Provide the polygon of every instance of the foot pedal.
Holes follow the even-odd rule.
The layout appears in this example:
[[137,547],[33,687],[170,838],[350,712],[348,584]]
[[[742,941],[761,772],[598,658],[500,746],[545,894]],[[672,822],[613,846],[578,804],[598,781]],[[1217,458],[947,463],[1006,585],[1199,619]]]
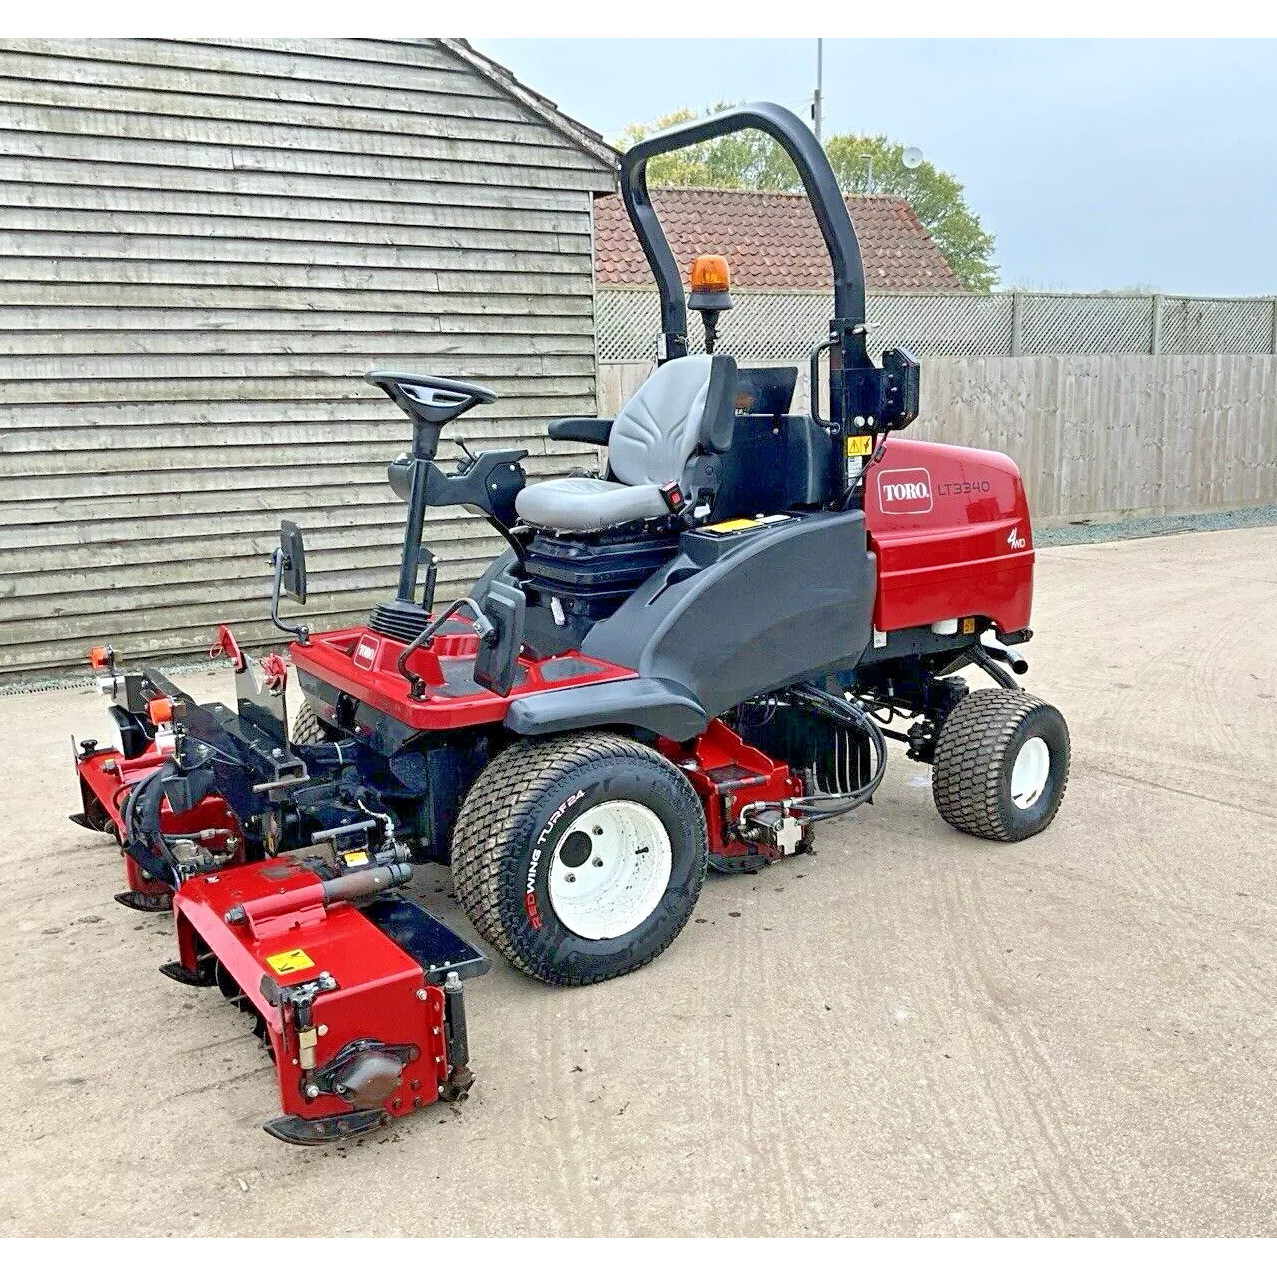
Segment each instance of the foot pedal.
[[116,894],[114,898],[116,902],[130,909],[147,913],[166,913],[172,911],[172,895],[168,893],[147,893],[131,890]]

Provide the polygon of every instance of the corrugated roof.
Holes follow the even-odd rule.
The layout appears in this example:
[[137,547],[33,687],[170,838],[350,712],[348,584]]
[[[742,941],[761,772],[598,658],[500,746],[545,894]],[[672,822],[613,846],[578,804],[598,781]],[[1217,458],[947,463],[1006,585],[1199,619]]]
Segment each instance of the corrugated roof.
[[[692,259],[701,253],[721,253],[729,259],[733,287],[747,289],[819,290],[833,287],[829,259],[810,203],[803,194],[679,187],[653,188],[651,196],[686,282]],[[893,196],[873,195],[845,197],[861,246],[867,289],[889,291],[962,291],[962,284],[905,199]],[[595,201],[595,268],[599,285],[652,285],[653,278],[619,196],[603,196]]]

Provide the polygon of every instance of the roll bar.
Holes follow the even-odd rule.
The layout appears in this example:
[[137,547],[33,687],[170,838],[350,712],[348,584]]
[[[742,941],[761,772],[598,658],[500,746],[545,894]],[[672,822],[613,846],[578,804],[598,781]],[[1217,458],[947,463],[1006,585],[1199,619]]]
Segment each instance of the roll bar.
[[859,243],[833,170],[818,140],[796,115],[778,104],[758,102],[732,108],[707,118],[678,125],[647,137],[623,154],[620,167],[620,189],[627,211],[656,280],[661,302],[661,326],[666,345],[661,358],[676,358],[687,352],[687,319],[681,274],[651,201],[646,182],[646,164],[654,156],[753,127],[775,138],[795,165],[814,210],[832,264],[834,288],[834,320],[845,367],[869,365],[865,344],[865,279]]
[[656,281],[661,303],[661,339],[659,363],[687,355],[687,313],[681,273],[648,193],[646,168],[652,157],[752,127],[771,135],[794,163],[813,209],[832,264],[834,289],[834,313],[827,338],[813,352],[813,368],[821,350],[829,348],[830,421],[821,421],[816,414],[814,377],[812,416],[831,438],[829,485],[830,504],[840,508],[863,501],[863,458],[877,454],[873,441],[917,418],[919,391],[918,364],[904,348],[885,352],[881,367],[874,364],[867,351],[865,279],[859,243],[841,191],[824,150],[811,131],[795,114],[778,104],[759,102],[735,107],[706,118],[675,126],[644,139],[621,156],[619,179],[623,201]]

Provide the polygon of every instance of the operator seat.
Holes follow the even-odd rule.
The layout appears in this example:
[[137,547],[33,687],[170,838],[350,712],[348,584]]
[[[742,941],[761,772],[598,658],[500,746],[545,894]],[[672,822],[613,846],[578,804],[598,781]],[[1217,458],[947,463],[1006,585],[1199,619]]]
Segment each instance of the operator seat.
[[672,512],[661,487],[677,482],[686,502],[714,491],[719,467],[707,458],[726,452],[731,447],[737,365],[730,356],[694,355],[673,359],[658,367],[632,396],[615,420],[570,419],[551,423],[550,438],[608,445],[608,478],[568,477],[527,486],[517,495],[516,513],[530,525],[561,532],[589,533],[635,521],[660,519]]

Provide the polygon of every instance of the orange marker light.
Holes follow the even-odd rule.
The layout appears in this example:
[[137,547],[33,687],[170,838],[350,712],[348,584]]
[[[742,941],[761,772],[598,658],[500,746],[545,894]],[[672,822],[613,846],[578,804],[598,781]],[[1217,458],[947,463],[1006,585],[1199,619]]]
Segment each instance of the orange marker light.
[[730,287],[730,274],[727,259],[720,255],[701,255],[692,262],[690,281],[693,292],[727,292]]
[[152,724],[158,727],[165,724],[171,723],[174,715],[174,702],[169,697],[158,697],[148,702],[148,715]]
[[109,668],[112,653],[110,648],[105,646],[94,646],[88,653],[89,660],[93,669],[100,670]]

